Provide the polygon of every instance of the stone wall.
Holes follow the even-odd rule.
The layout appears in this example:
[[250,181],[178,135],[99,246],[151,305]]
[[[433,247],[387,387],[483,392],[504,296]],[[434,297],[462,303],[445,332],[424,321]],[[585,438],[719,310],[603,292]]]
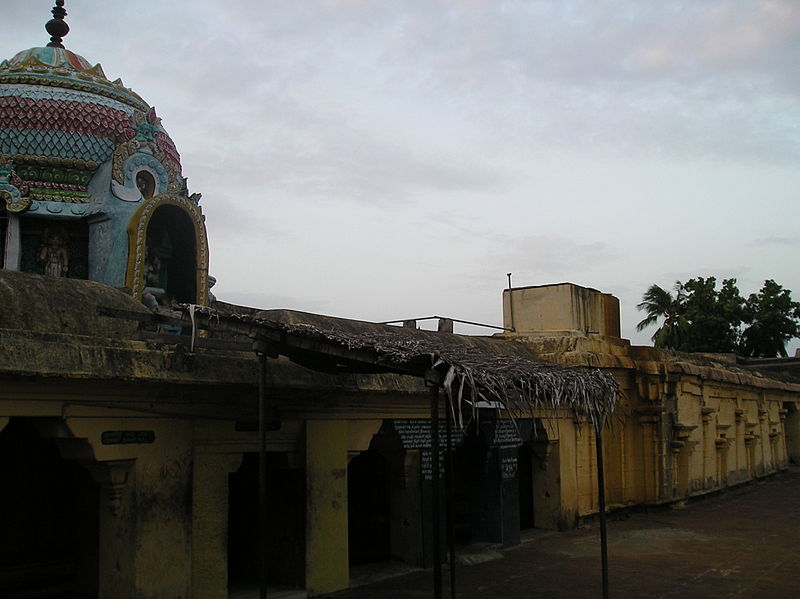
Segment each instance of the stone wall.
[[[738,368],[732,356],[698,356],[642,347],[631,347],[625,340],[589,334],[551,337],[540,333],[531,335],[503,335],[526,345],[537,359],[568,364],[600,367],[613,373],[623,392],[619,413],[604,431],[604,453],[607,501],[610,508],[674,502],[735,486],[786,469],[791,455],[800,454],[800,385],[762,376],[759,372]],[[555,424],[558,431],[561,506],[558,516],[551,518],[550,527],[563,527],[598,511],[594,430],[586,423],[563,416]]]

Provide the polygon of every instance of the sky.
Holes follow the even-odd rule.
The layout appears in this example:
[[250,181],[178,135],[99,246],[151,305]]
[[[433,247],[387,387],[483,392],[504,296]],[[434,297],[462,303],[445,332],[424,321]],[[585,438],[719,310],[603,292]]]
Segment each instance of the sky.
[[[202,193],[218,299],[263,308],[287,308],[374,321],[438,315],[491,324],[502,323],[501,294],[510,271],[514,287],[569,282],[617,295],[621,304],[622,336],[647,346],[654,329],[636,333],[637,304],[651,283],[666,287],[697,276],[735,277],[744,296],[758,290],[765,279],[775,279],[799,298],[800,195],[800,3],[796,0],[562,0],[558,1],[446,0],[151,1],[67,0],[67,48],[102,66],[109,79],[120,78],[155,108],[178,148],[191,192]],[[0,59],[49,41],[43,25],[50,17],[51,0],[5,0]],[[492,332],[457,325],[456,332]]]

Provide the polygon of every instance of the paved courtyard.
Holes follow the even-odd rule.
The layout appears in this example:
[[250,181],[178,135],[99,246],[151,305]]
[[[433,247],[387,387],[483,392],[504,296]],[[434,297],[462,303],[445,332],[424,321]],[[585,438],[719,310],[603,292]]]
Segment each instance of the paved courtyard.
[[[631,514],[609,520],[610,597],[630,599],[800,598],[800,468],[794,466],[786,472],[722,494],[691,502],[684,506]],[[464,599],[479,598],[530,597],[598,598],[602,596],[599,549],[599,529],[595,525],[568,532],[531,531],[520,546],[506,550],[488,548],[461,557],[474,563],[457,567],[457,596]],[[329,599],[398,599],[432,597],[432,572],[418,570],[331,595]],[[449,571],[444,569],[444,597],[449,598]],[[370,576],[369,570],[354,575]]]

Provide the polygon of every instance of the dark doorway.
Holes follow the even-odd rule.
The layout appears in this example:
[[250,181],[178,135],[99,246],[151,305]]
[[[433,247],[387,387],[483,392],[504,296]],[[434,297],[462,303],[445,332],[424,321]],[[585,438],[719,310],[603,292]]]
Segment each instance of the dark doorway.
[[784,406],[786,417],[784,427],[788,461],[794,464],[800,464],[800,411],[796,403],[790,402],[785,402]]
[[391,558],[390,475],[386,458],[373,448],[361,453],[350,461],[348,468],[348,516],[349,556],[350,566],[387,560]]
[[519,501],[520,529],[524,530],[535,527],[534,512],[534,494],[533,451],[529,444],[525,443],[518,448],[518,467]]
[[459,544],[467,544],[478,541],[488,541],[483,532],[489,506],[485,500],[488,461],[488,445],[480,434],[474,422],[467,429],[461,445],[456,448],[453,455],[454,469],[454,530],[455,542]]
[[[270,585],[276,585],[303,588],[305,575],[305,473],[303,469],[291,466],[287,452],[268,452],[267,457],[267,563],[267,578]],[[245,453],[240,469],[229,477],[228,589],[238,589],[258,586],[259,576],[258,509],[259,505],[258,480],[259,461],[257,453]]]
[[70,598],[97,597],[98,590],[99,487],[87,471],[76,463],[62,459],[53,440],[40,438],[34,420],[13,419],[0,433],[0,505],[0,513],[4,514],[2,538],[0,545],[0,587],[3,597]]

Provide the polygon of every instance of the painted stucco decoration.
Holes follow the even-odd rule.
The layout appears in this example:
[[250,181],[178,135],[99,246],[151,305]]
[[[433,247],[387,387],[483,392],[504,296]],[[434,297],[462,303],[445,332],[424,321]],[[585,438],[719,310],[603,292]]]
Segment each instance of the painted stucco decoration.
[[[145,199],[137,184],[137,175],[144,170],[151,175],[155,183],[155,190],[151,197],[159,194],[168,192],[175,193],[176,185],[170,186],[170,176],[161,161],[149,153],[139,152],[129,155],[128,153],[131,148],[131,143],[126,143],[121,146],[115,154],[115,176],[111,181],[111,189],[114,196],[121,200],[131,202],[137,202]],[[117,180],[116,176],[120,177],[121,181]]]
[[[8,234],[2,236],[8,268],[41,273],[44,267],[39,254],[47,244],[46,231],[64,225],[71,255],[67,276],[85,278],[115,287],[127,286],[138,300],[142,298],[143,264],[148,242],[156,244],[164,259],[165,303],[180,296],[205,305],[208,300],[208,246],[198,193],[190,193],[182,173],[180,155],[156,111],[119,79],[110,81],[100,66],[63,47],[62,38],[69,30],[62,18],[67,14],[59,5],[49,26],[56,32],[47,47],[31,47],[0,63],[0,209],[8,215]],[[174,206],[179,212],[170,207],[158,213],[161,206]],[[154,214],[153,228],[147,229]]]
[[126,279],[126,285],[132,292],[133,297],[141,301],[146,284],[145,277],[145,269],[147,262],[147,233],[151,218],[157,209],[164,206],[175,206],[181,209],[191,220],[194,229],[196,277],[195,275],[196,303],[200,305],[208,305],[208,244],[204,219],[199,207],[187,196],[167,193],[161,194],[142,204],[131,219],[128,229],[129,246],[131,250],[129,255]]
[[115,100],[145,113],[149,108],[146,102],[137,94],[124,86],[122,80],[109,81],[99,63],[93,66],[84,58],[66,49],[47,47],[35,47],[17,53],[13,58],[0,62],[0,82],[7,83],[43,86],[57,86],[58,88],[96,94]]
[[31,204],[31,199],[23,197],[18,187],[12,184],[11,181],[14,176],[13,165],[8,159],[4,160],[0,156],[0,201],[5,202],[5,208],[8,212],[15,213],[23,212],[29,208]]
[[[139,152],[155,158],[147,164],[158,183],[158,192],[180,193],[183,187],[179,153],[153,108],[120,81],[109,82],[99,64],[93,66],[84,58],[64,48],[45,47],[25,49],[11,59],[0,62],[0,160],[13,159],[16,172],[23,185],[19,186],[22,196],[37,200],[76,202],[90,202],[87,187],[100,165],[114,158],[114,181],[121,187],[136,188],[125,181],[126,169],[133,169],[136,164],[126,165],[128,159]],[[127,201],[139,201],[139,197],[116,186],[112,185],[114,196]]]
[[159,184],[158,188],[159,192],[178,194],[184,191],[185,183],[182,176],[179,155],[173,143],[160,126],[160,120],[151,108],[146,117],[141,113],[136,113],[134,117],[136,123],[133,128],[135,132],[135,138],[121,144],[114,150],[112,173],[112,190],[117,198],[129,201],[138,201],[139,195],[136,200],[128,199],[136,195],[119,188],[123,187],[130,189],[135,188],[135,173],[143,166],[149,167]]
[[0,184],[0,198],[5,204],[5,208],[8,212],[15,213],[25,212],[31,205],[31,200],[28,198],[23,198],[17,188],[11,185],[4,184]]

